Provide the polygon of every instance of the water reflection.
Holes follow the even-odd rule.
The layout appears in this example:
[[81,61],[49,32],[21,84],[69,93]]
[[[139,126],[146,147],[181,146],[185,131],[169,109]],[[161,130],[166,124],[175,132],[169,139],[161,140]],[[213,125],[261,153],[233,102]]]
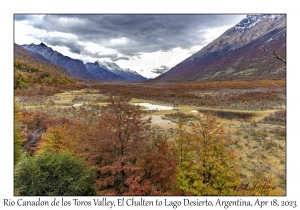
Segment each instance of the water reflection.
[[204,113],[209,113],[214,114],[218,117],[224,119],[232,120],[233,119],[241,119],[248,120],[250,118],[255,116],[255,114],[254,113],[238,112],[222,111],[205,111],[199,110],[199,112]]
[[144,110],[173,110],[173,108],[174,107],[170,106],[156,105],[148,103],[131,103],[134,105],[144,107]]

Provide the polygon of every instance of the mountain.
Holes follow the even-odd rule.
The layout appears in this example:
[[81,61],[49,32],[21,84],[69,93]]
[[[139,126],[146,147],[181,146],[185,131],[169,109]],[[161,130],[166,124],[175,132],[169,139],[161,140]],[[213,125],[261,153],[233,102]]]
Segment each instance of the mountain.
[[41,56],[49,60],[53,63],[58,65],[64,68],[74,77],[84,79],[93,80],[95,79],[87,70],[83,62],[82,61],[77,59],[73,59],[58,52],[47,46],[43,43],[42,43],[38,45],[33,44],[27,45],[21,45],[21,48],[22,47],[29,52],[34,55],[38,54],[38,56]]
[[124,69],[120,68],[117,64],[108,62],[101,62],[97,61],[94,63],[88,63],[84,64],[81,60],[73,59],[58,52],[47,46],[43,43],[37,45],[33,44],[27,45],[19,45],[26,50],[35,57],[45,61],[50,61],[55,64],[59,65],[64,68],[74,77],[83,79],[94,80],[104,80],[121,81],[119,80],[128,81],[144,81],[148,79],[140,75],[134,71],[128,69]]
[[14,85],[15,89],[19,88],[23,88],[32,87],[36,85],[42,85],[40,84],[47,85],[56,86],[68,84],[74,82],[69,72],[60,66],[52,63],[48,60],[42,57],[40,59],[34,56],[24,49],[18,45],[14,43]]
[[286,15],[248,15],[243,20],[225,32],[218,38],[212,42],[165,73],[152,80],[153,82],[170,81],[207,81],[230,80],[244,80],[267,79],[280,79],[286,77],[286,65],[284,61],[276,58],[275,54],[285,60],[286,54]]
[[103,61],[104,62],[97,61],[93,64],[96,66],[98,66],[99,69],[105,69],[110,72],[123,78],[127,81],[144,81],[148,79],[140,75],[136,72],[129,69],[125,69],[121,68],[116,64],[114,63]]
[[101,80],[106,80],[117,81],[124,80],[126,79],[122,77],[117,75],[106,69],[101,67],[100,66],[98,62],[90,63],[89,62],[85,64],[85,66],[89,73],[95,77],[96,79]]

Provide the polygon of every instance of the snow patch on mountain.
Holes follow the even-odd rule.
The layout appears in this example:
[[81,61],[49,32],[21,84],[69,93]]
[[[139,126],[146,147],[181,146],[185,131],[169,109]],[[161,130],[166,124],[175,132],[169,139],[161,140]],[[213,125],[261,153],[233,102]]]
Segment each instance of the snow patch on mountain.
[[101,62],[97,60],[96,62],[98,63],[101,68],[104,68],[110,70],[110,71],[115,73],[124,72],[128,72],[134,74],[139,75],[138,73],[127,68],[121,68],[115,63],[104,61]]
[[[286,25],[281,23],[284,22],[280,20],[286,16],[283,14],[274,15],[266,14],[259,15],[248,15],[236,25],[229,29],[225,32],[218,38],[206,46],[196,53],[185,60],[185,61],[190,62],[194,62],[196,59],[206,55],[211,55],[213,52],[216,55],[221,55],[226,53],[237,49],[249,43],[254,40],[259,38],[263,35],[268,31],[275,29],[277,27],[284,26]],[[257,29],[255,26],[260,23],[260,29]]]
[[133,81],[143,81],[148,79],[142,76],[136,72],[127,68],[124,68],[126,69],[120,67],[115,63],[105,61],[101,61],[101,62],[97,60],[95,63],[97,63],[101,68],[106,69],[111,72],[126,79],[126,80]]
[[267,18],[269,18],[270,21],[276,21],[285,16],[281,14],[279,15],[273,15],[263,14],[261,15],[247,15],[246,18],[241,21],[230,30],[248,30],[253,27],[257,24],[263,20]]

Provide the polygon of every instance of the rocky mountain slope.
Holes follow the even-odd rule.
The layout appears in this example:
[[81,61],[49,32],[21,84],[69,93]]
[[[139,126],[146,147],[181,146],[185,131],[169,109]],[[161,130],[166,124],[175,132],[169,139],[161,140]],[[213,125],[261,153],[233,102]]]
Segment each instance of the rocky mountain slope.
[[98,74],[102,72],[105,70],[114,74],[118,76],[117,78],[123,78],[123,80],[130,81],[144,81],[148,79],[140,75],[136,72],[129,69],[124,69],[119,67],[117,64],[109,62],[101,61],[103,62],[97,61],[94,63],[87,63],[86,66],[88,70],[91,74]]
[[86,69],[88,70],[90,74],[92,74],[96,79],[101,80],[105,80],[122,81],[126,79],[113,73],[104,68],[100,67],[98,63],[97,62],[93,63],[89,63],[89,62],[85,64]]
[[50,61],[55,64],[59,65],[67,70],[73,77],[78,78],[90,80],[101,80],[118,81],[122,80],[123,81],[143,81],[148,79],[143,77],[134,71],[128,69],[124,69],[120,68],[117,64],[108,62],[101,62],[97,61],[94,63],[88,63],[84,64],[81,60],[73,59],[58,52],[47,46],[43,43],[38,45],[32,44],[29,45],[25,44],[20,46],[26,50],[35,57],[45,61]]
[[47,46],[43,43],[42,43],[38,45],[32,44],[28,45],[26,44],[21,46],[29,52],[33,54],[33,55],[37,53],[38,54],[49,60],[53,63],[61,66],[67,70],[73,77],[77,78],[94,80],[95,79],[86,69],[83,62],[81,60],[73,59],[58,52]]
[[285,15],[246,15],[248,16],[236,25],[225,32],[218,38],[199,51],[175,66],[165,73],[151,81],[157,82],[166,81],[190,81],[223,80],[233,80],[276,79],[285,78],[286,72],[286,64],[282,60],[275,58],[274,52],[285,60],[286,54],[286,19]]

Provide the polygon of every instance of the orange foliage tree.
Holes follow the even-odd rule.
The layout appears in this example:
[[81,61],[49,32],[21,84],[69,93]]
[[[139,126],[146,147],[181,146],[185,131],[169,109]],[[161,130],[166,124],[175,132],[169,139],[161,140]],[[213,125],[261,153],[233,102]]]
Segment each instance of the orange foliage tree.
[[25,140],[25,137],[22,130],[21,129],[20,122],[20,118],[21,114],[19,110],[18,109],[18,105],[16,99],[14,102],[14,164],[16,164],[20,159],[21,155],[23,151],[22,146]]
[[[167,180],[171,177],[170,172],[174,174],[170,168],[176,169],[172,166],[172,155],[165,140],[156,138],[155,142],[151,137],[150,132],[150,119],[142,119],[141,109],[129,103],[129,98],[121,97],[112,97],[108,99],[109,104],[101,108],[101,113],[99,117],[99,124],[94,128],[86,142],[81,146],[84,148],[87,160],[91,165],[95,165],[98,169],[98,178],[96,186],[99,195],[139,195],[162,194],[167,191]],[[162,157],[166,157],[164,161]]]
[[35,153],[40,154],[47,151],[56,152],[68,152],[73,155],[76,156],[80,156],[80,150],[78,144],[80,144],[86,136],[86,132],[85,126],[80,123],[75,121],[70,121],[72,122],[67,122],[61,125],[56,125],[49,127],[46,131],[42,136],[40,141],[38,143],[37,149],[39,150]]

